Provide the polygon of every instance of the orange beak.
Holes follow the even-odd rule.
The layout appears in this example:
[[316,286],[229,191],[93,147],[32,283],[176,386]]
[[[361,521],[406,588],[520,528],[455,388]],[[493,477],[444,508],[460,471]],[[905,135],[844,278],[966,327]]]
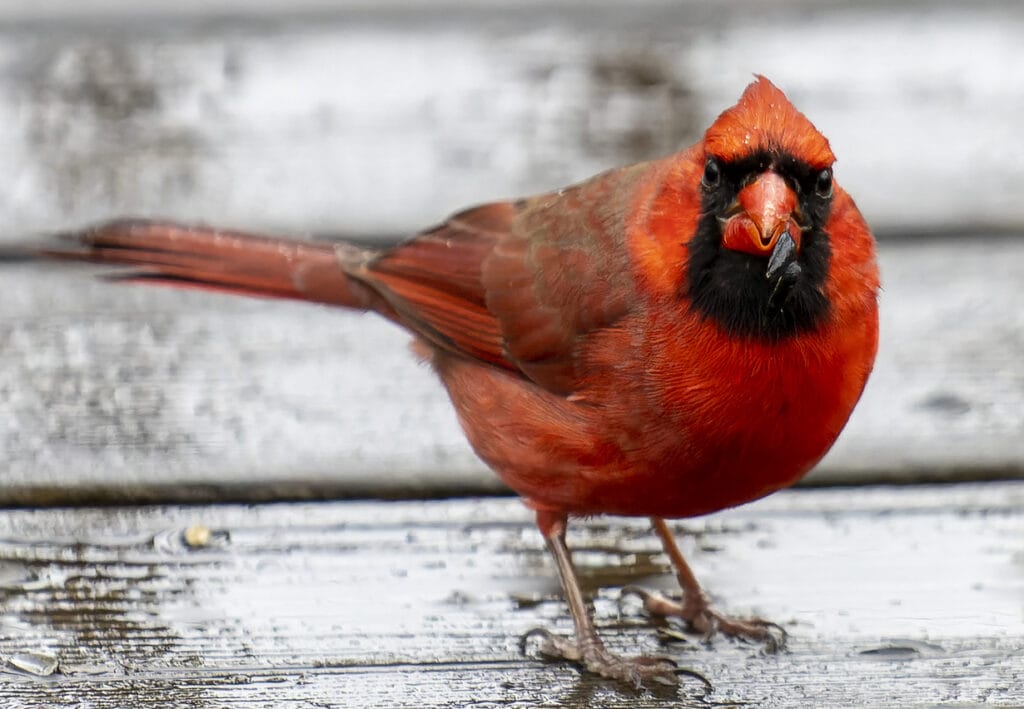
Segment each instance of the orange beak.
[[770,171],[759,175],[755,181],[741,189],[736,200],[723,220],[723,246],[734,250],[760,256],[768,256],[773,253],[781,236],[787,232],[798,254],[800,248],[801,230],[794,216],[797,205],[797,196],[780,175]]

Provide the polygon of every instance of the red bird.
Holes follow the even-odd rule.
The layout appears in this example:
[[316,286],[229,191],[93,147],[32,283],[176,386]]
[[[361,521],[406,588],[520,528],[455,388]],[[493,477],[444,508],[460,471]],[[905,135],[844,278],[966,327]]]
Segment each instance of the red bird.
[[327,303],[378,313],[413,333],[416,351],[430,362],[446,388],[473,449],[536,513],[537,523],[555,561],[576,627],[575,640],[544,633],[544,652],[578,662],[594,673],[635,683],[674,680],[674,665],[654,658],[622,658],[609,652],[598,638],[564,539],[568,517],[599,514],[650,516],[684,590],[681,602],[642,592],[650,612],[678,615],[702,633],[721,632],[771,642],[782,629],[760,619],[736,620],[714,611],[669,533],[664,518],[692,517],[748,502],[795,483],[828,451],[847,421],[872,368],[877,346],[879,280],[872,234],[852,200],[834,181],[830,144],[772,83],[759,76],[693,147],[662,159],[615,169],[554,193],[467,209],[393,249],[371,250],[347,244],[305,243],[161,222],[114,221],[74,235],[81,245],[51,255],[135,266],[125,278]]

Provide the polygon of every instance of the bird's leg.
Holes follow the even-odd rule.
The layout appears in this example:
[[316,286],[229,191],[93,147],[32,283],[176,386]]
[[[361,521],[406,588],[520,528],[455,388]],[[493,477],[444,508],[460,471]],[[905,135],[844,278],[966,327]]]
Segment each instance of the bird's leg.
[[589,610],[584,599],[565,539],[567,517],[563,514],[539,511],[537,515],[537,523],[557,566],[564,594],[575,625],[575,639],[571,640],[540,629],[531,631],[524,637],[524,641],[535,634],[542,637],[541,652],[545,655],[578,663],[589,671],[605,677],[626,682],[636,687],[652,682],[667,685],[677,685],[679,673],[694,676],[711,686],[703,676],[688,670],[680,670],[671,660],[655,657],[641,656],[633,658],[623,658],[608,651],[598,636]]
[[680,550],[668,525],[661,517],[651,517],[652,524],[674,569],[682,590],[682,599],[677,602],[657,593],[634,587],[626,587],[623,592],[640,596],[648,613],[659,616],[675,616],[683,619],[695,630],[708,638],[718,633],[765,643],[768,652],[774,652],[784,647],[786,638],[786,631],[775,623],[759,618],[734,618],[723,614],[711,607],[710,602]]

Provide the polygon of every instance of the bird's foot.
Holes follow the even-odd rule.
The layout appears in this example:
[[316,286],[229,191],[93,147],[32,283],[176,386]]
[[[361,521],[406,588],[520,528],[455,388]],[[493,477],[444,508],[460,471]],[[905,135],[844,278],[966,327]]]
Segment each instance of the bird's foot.
[[588,671],[606,678],[623,682],[637,689],[654,685],[673,687],[679,685],[679,676],[689,676],[697,679],[703,683],[707,691],[714,689],[708,679],[696,671],[678,667],[674,661],[664,657],[644,656],[625,658],[608,651],[596,637],[579,642],[556,635],[545,629],[537,628],[526,633],[521,640],[521,646],[524,651],[530,638],[539,637],[541,641],[539,647],[541,654],[549,658],[569,661],[578,664]]
[[642,600],[645,610],[650,614],[661,617],[677,617],[683,619],[695,631],[702,634],[705,640],[709,640],[718,633],[755,642],[763,642],[767,653],[775,653],[785,648],[787,633],[779,624],[757,617],[749,618],[736,618],[722,614],[710,606],[707,597],[702,594],[694,599],[685,596],[682,601],[672,600],[659,593],[633,586],[628,586],[621,591],[623,595],[636,595]]

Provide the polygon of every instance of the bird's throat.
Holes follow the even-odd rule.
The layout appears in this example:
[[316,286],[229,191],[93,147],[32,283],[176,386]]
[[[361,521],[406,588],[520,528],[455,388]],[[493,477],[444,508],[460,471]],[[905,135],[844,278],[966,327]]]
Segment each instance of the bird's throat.
[[734,336],[773,341],[784,339],[817,329],[828,316],[831,306],[823,291],[830,261],[830,246],[826,233],[813,231],[805,234],[799,262],[793,254],[783,254],[772,264],[768,258],[731,250],[722,246],[719,222],[712,214],[705,210],[694,237],[689,243],[683,290],[693,309]]

